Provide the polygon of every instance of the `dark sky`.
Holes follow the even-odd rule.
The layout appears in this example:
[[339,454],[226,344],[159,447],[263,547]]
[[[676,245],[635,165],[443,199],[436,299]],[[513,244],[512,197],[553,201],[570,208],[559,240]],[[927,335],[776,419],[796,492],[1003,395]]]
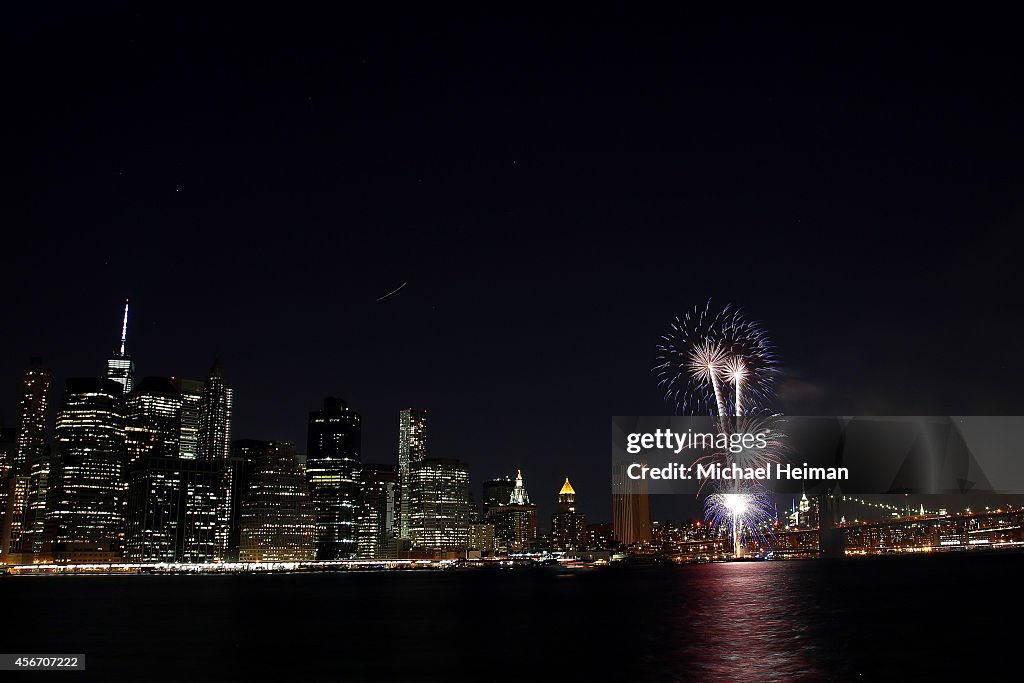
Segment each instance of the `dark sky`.
[[216,356],[236,390],[235,436],[305,442],[305,416],[326,394],[344,396],[364,417],[364,461],[395,461],[399,408],[415,404],[430,410],[430,453],[469,461],[475,482],[521,467],[545,517],[566,474],[593,520],[609,519],[608,441],[610,415],[667,413],[651,373],[655,343],[673,316],[709,298],[739,304],[769,330],[786,368],[779,409],[792,414],[1021,414],[1020,227],[1024,213],[1024,146],[1020,40],[1008,18],[947,16],[706,18],[691,15],[543,18],[273,14],[115,9],[101,15],[81,10],[10,15],[5,22],[3,292],[0,412],[13,422],[18,379],[29,356],[44,355],[58,380],[99,372],[116,342],[124,296],[134,302],[129,344],[140,374],[202,377]]

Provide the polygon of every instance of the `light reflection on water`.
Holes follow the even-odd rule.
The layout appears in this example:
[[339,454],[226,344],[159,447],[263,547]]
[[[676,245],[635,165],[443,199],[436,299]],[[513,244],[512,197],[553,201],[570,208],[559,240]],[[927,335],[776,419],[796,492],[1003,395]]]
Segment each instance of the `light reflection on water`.
[[674,612],[673,630],[687,635],[677,640],[678,648],[669,656],[687,664],[685,673],[695,680],[742,680],[765,681],[819,680],[827,675],[815,665],[815,646],[808,636],[808,609],[805,592],[794,582],[788,581],[783,565],[745,562],[690,567],[692,588],[684,607]]
[[567,573],[552,569],[217,576],[55,577],[0,577],[0,601],[6,613],[19,615],[17,628],[7,630],[6,651],[85,653],[91,677],[97,680],[368,680],[450,681],[463,678],[496,681],[564,680],[689,681],[947,680],[961,674],[977,679],[980,666],[1000,663],[991,646],[1020,629],[1003,627],[1007,618],[1020,619],[1024,602],[1019,586],[1024,554],[994,557],[872,558],[830,561],[732,563],[688,566],[616,567]]

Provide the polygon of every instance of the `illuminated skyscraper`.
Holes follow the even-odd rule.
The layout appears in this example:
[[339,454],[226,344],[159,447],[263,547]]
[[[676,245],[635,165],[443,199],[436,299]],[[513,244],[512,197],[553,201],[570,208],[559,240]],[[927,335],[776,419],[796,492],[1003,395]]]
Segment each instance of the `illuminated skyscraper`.
[[29,526],[27,522],[29,477],[17,473],[18,469],[14,467],[18,448],[18,430],[14,428],[4,428],[0,419],[0,564],[24,564],[23,550],[29,535]]
[[130,356],[126,352],[126,341],[129,304],[127,298],[125,303],[119,350],[115,351],[107,362],[106,377],[121,385],[122,396],[126,396],[132,391],[134,383],[134,364]]
[[400,411],[399,456],[400,511],[399,516],[399,534],[401,538],[409,538],[409,521],[410,517],[409,498],[409,478],[410,468],[413,463],[423,461],[427,456],[427,411],[413,408],[408,408]]
[[413,547],[435,550],[452,551],[467,548],[469,544],[469,527],[474,518],[470,489],[469,472],[467,465],[453,459],[428,458],[411,464],[409,477],[410,537]]
[[24,376],[19,406],[17,430],[17,449],[13,465],[19,474],[27,474],[32,462],[43,455],[45,444],[45,432],[51,377],[49,371],[38,358],[32,358]]
[[317,560],[347,559],[355,555],[357,547],[358,472],[361,460],[361,417],[340,398],[324,398],[324,410],[311,412],[309,416],[306,463],[307,478],[315,509],[317,531],[315,544]]
[[198,459],[199,429],[202,395],[204,385],[203,381],[175,378],[171,378],[171,383],[177,390],[181,399],[181,423],[179,439],[179,456],[185,459]]
[[357,551],[359,558],[376,559],[391,557],[395,547],[393,540],[396,535],[396,505],[399,487],[397,470],[394,465],[372,464],[362,464],[359,476],[359,505],[358,510]]
[[37,560],[41,554],[44,535],[44,528],[49,502],[49,482],[52,469],[53,451],[50,446],[46,444],[41,455],[30,463],[29,468],[30,485],[28,502],[33,561]]
[[24,376],[19,407],[16,463],[19,469],[19,475],[28,475],[28,488],[24,503],[28,508],[18,513],[24,520],[23,537],[19,539],[16,534],[12,536],[25,563],[31,561],[40,553],[45,519],[50,465],[50,452],[45,441],[45,433],[51,383],[51,374],[39,358],[32,358]]
[[203,461],[143,454],[127,467],[127,533],[125,559],[130,562],[181,562],[204,563],[220,560],[223,552],[219,535],[218,504],[225,461]]
[[314,511],[305,475],[291,443],[263,442],[264,446],[254,451],[251,481],[241,506],[240,562],[274,562],[307,561],[314,559],[314,541],[316,530]]
[[168,379],[149,377],[141,381],[125,400],[125,439],[128,463],[144,456],[178,457],[181,428],[182,397]]
[[4,486],[3,505],[0,509],[0,559],[0,564],[32,564],[31,523],[29,516],[29,505],[30,477],[21,475],[11,475],[6,478],[0,477],[0,484]]
[[508,503],[512,505],[529,505],[530,503],[529,497],[523,481],[521,470],[518,470],[516,476],[515,485],[510,496]]
[[221,463],[221,481],[218,489],[217,504],[217,516],[218,520],[216,561],[229,561],[237,557],[240,511],[240,493],[242,489],[244,469],[231,459],[231,433],[233,406],[233,391],[225,381],[219,361],[215,361],[204,384],[200,398],[197,452],[197,459]]
[[517,471],[516,481],[507,504],[489,507],[487,517],[495,526],[496,544],[501,551],[520,552],[528,549],[535,544],[537,537],[537,507],[530,502],[521,471]]
[[559,493],[558,498],[557,510],[552,516],[551,528],[552,532],[552,544],[557,550],[572,551],[584,549],[588,546],[585,516],[577,511],[576,504],[576,494],[567,477]]
[[219,361],[215,361],[203,386],[199,406],[199,414],[197,440],[197,458],[207,460],[222,460],[230,457],[231,449],[231,429],[233,405],[233,391],[224,379]]
[[124,422],[121,401],[122,385],[110,379],[77,378],[67,381],[56,423],[55,436],[55,467],[50,476],[50,505],[44,529],[43,554],[47,559],[60,563],[85,562],[108,562],[120,559],[123,540],[124,490]]

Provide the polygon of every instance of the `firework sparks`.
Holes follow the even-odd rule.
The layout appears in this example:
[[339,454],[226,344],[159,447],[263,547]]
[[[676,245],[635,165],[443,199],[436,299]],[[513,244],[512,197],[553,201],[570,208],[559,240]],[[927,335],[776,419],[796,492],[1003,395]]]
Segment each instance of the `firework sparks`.
[[726,366],[727,356],[720,344],[710,341],[705,341],[694,348],[690,355],[691,373],[696,380],[710,384],[712,386],[719,417],[727,414],[719,379]]
[[734,415],[738,417],[743,416],[743,405],[742,401],[743,383],[748,374],[744,360],[739,357],[732,357],[728,359],[726,367],[726,376],[733,385],[734,389],[735,399]]
[[745,317],[741,311],[728,305],[721,309],[713,308],[710,299],[705,305],[696,307],[674,321],[657,346],[657,363],[654,370],[666,400],[673,404],[678,414],[725,416],[764,412],[771,400],[777,371],[777,363],[772,345],[760,324]]
[[[784,436],[775,425],[777,417],[770,410],[778,366],[773,347],[760,324],[745,317],[741,311],[728,305],[718,310],[708,301],[675,319],[657,346],[658,357],[654,370],[666,398],[680,415],[709,415],[716,418],[716,428],[722,432],[768,434],[767,446],[763,448],[745,448],[737,452],[726,448],[697,459],[756,468],[780,461],[784,448]],[[730,530],[735,557],[742,555],[744,538],[766,541],[770,537],[773,505],[770,498],[757,488],[719,490],[706,498],[705,505],[706,518],[711,525]]]
[[732,538],[734,556],[741,557],[744,537],[749,540],[754,538],[766,540],[772,519],[772,506],[770,498],[762,494],[753,492],[729,492],[710,495],[705,501],[705,518],[712,527],[724,527],[729,531]]

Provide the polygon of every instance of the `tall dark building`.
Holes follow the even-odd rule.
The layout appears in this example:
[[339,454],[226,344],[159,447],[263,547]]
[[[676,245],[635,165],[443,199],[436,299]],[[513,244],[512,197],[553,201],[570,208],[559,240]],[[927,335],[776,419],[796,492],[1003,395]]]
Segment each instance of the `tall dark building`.
[[239,560],[243,562],[287,562],[312,560],[314,556],[314,541],[316,529],[314,511],[304,471],[296,455],[294,446],[290,443],[264,442],[257,448],[254,442],[248,442],[252,452],[252,472],[249,485],[242,502]]
[[125,559],[130,562],[175,562],[206,563],[221,559],[222,552],[219,537],[218,503],[225,462],[187,459],[157,455],[141,455],[127,467],[127,531]]
[[355,555],[357,547],[358,472],[361,460],[361,417],[341,399],[330,397],[324,400],[323,410],[311,412],[309,416],[306,463],[307,476],[316,514],[317,535],[315,544],[317,560],[347,559]]
[[0,480],[12,473],[18,472],[16,465],[18,446],[18,431],[14,428],[7,428],[2,426],[2,420],[0,420]]
[[233,407],[233,391],[224,379],[220,362],[215,361],[204,384],[200,400],[197,451],[197,459],[223,463],[217,501],[218,528],[217,533],[218,544],[217,561],[228,561],[237,558],[237,546],[240,505],[239,494],[242,488],[243,469],[236,464],[231,464],[231,431]]
[[410,518],[409,497],[409,476],[411,464],[424,460],[427,456],[427,415],[425,410],[410,408],[400,411],[398,468],[400,493],[398,534],[402,538],[409,538],[409,522]]
[[360,469],[359,480],[359,496],[357,540],[357,553],[360,558],[379,559],[392,557],[396,547],[393,540],[398,536],[396,507],[399,491],[399,475],[395,465],[373,464],[363,464]]
[[134,386],[134,364],[132,359],[126,352],[126,342],[129,304],[126,299],[124,310],[119,349],[114,352],[107,362],[106,377],[120,384],[122,396],[127,396],[132,390]]
[[144,456],[179,457],[182,400],[178,390],[166,378],[148,377],[137,384],[130,395],[125,400],[125,440],[128,463]]
[[555,549],[566,551],[573,551],[585,549],[589,546],[587,535],[585,516],[576,509],[576,494],[567,477],[558,495],[557,511],[552,515],[551,529],[552,544]]
[[485,518],[490,508],[495,506],[508,504],[515,486],[514,480],[508,476],[503,476],[483,482],[483,514]]
[[56,563],[106,562],[120,560],[123,540],[124,492],[124,420],[121,401],[122,385],[110,379],[77,378],[67,380],[55,428],[55,471],[51,473],[49,496],[50,503],[44,531],[43,556]]
[[32,462],[42,456],[45,446],[45,433],[51,378],[49,371],[38,358],[32,358],[23,378],[18,412],[17,433],[17,447],[14,461],[14,465],[19,474],[28,474]]
[[16,462],[19,469],[18,475],[28,477],[27,493],[22,503],[27,509],[15,512],[22,516],[24,527],[22,534],[12,534],[11,538],[16,540],[15,547],[24,562],[33,562],[41,550],[43,527],[45,521],[50,461],[50,451],[46,444],[45,435],[52,375],[39,358],[32,358],[24,375],[18,413]]
[[410,537],[413,547],[433,550],[452,551],[468,548],[469,544],[469,528],[474,519],[470,488],[469,470],[465,464],[453,459],[428,458],[410,465]]

